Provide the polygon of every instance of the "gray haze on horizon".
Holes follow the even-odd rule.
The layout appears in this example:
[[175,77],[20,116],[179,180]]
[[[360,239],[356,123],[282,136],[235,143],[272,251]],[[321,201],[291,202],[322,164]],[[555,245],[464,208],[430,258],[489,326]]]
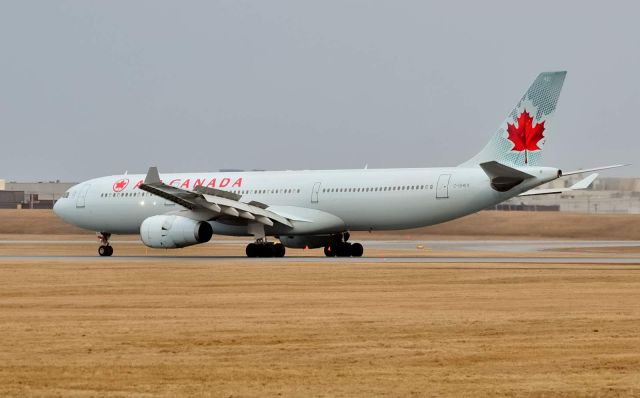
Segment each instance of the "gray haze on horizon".
[[309,1],[4,1],[0,3],[0,126],[3,148],[0,158],[0,178],[23,181],[57,179],[75,181],[127,171],[143,173],[152,164],[164,171],[215,171],[220,168],[265,169],[317,169],[454,166],[478,152],[540,71],[569,70],[556,115],[556,130],[545,146],[545,163],[565,170],[624,162],[634,163],[632,167],[606,172],[604,176],[640,176],[640,162],[636,160],[640,138],[634,115],[640,108],[640,24],[636,23],[640,8],[635,2],[539,2]]

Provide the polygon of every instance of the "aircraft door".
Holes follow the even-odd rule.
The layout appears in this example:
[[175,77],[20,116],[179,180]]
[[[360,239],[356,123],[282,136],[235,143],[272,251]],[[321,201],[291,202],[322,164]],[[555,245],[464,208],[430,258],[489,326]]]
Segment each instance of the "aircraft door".
[[76,208],[84,208],[86,204],[86,197],[90,187],[89,183],[80,188],[78,195],[76,199]]
[[448,190],[449,183],[451,176],[451,174],[443,174],[441,175],[440,175],[438,180],[436,194],[436,198],[440,199],[441,198],[447,198],[449,197]]
[[321,185],[321,182],[316,182],[313,187],[311,199],[311,203],[318,203],[319,199],[319,193]]

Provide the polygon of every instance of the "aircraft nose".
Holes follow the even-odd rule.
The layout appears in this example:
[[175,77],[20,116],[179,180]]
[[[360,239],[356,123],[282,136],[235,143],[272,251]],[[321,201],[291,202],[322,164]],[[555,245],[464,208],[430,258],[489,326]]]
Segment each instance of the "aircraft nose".
[[60,217],[60,206],[61,199],[57,199],[54,204],[53,209],[54,214],[55,214]]

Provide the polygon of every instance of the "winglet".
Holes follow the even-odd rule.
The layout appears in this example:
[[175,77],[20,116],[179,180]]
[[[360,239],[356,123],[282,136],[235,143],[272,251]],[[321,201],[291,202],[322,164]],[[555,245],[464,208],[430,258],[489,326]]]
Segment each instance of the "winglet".
[[159,175],[158,168],[155,166],[151,167],[150,167],[144,181],[144,184],[154,184],[161,183],[161,181]]

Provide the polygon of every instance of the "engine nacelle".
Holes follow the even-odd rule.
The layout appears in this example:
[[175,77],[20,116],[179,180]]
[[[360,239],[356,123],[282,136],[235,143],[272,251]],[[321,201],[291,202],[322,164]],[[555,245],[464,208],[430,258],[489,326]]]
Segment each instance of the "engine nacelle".
[[207,242],[211,239],[213,232],[211,225],[207,222],[193,220],[185,217],[173,215],[157,215],[145,219],[141,225],[140,232],[141,239],[146,246],[154,248],[180,248]]

